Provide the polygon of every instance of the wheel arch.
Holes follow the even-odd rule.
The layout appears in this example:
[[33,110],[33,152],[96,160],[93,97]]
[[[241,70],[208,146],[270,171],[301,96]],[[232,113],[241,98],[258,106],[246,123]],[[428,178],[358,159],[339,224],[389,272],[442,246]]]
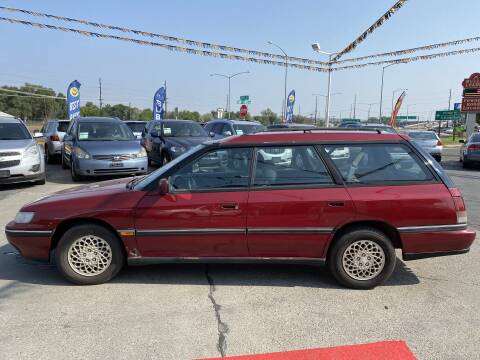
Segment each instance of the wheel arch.
[[395,226],[386,222],[377,220],[359,220],[344,224],[335,230],[328,244],[325,258],[328,259],[329,255],[334,243],[346,233],[355,229],[364,228],[373,228],[382,232],[390,239],[394,248],[399,249],[403,249],[400,235],[398,231]]
[[50,251],[55,250],[60,240],[67,230],[68,230],[74,226],[83,225],[93,224],[101,226],[109,230],[118,240],[121,245],[125,257],[127,256],[124,242],[122,240],[113,226],[107,222],[103,220],[95,218],[74,218],[72,219],[67,219],[61,222],[56,228],[52,237]]

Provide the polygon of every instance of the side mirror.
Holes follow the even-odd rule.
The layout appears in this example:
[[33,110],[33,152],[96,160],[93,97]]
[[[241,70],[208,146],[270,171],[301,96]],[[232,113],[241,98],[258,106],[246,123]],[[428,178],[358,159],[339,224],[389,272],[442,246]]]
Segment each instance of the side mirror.
[[465,142],[465,140],[464,139],[460,139],[459,142],[460,143],[464,144]]
[[159,132],[156,130],[152,130],[150,134],[151,134],[152,138],[153,137],[159,138],[160,136]]
[[170,188],[168,179],[164,178],[163,178],[159,180],[158,187],[158,191],[160,195],[164,195],[169,193]]
[[209,136],[213,138],[214,136],[215,138],[215,133],[212,131],[210,131],[209,134]]
[[36,131],[33,136],[35,139],[43,137],[43,133]]

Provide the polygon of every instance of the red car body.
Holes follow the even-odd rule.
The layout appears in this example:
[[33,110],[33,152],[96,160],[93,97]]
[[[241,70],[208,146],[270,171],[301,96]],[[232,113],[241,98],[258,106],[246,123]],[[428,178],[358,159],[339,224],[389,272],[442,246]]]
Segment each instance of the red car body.
[[[204,146],[204,152],[210,148],[249,147],[294,144],[308,144],[318,146],[323,144],[390,143],[404,144],[416,151],[434,175],[434,180],[418,184],[385,184],[365,186],[348,185],[339,180],[331,186],[315,188],[299,187],[272,189],[254,189],[250,187],[242,191],[192,192],[159,194],[158,187],[144,189],[125,187],[131,179],[123,179],[82,186],[51,195],[23,207],[21,212],[35,212],[33,220],[27,224],[9,223],[6,227],[6,234],[9,241],[24,257],[47,261],[65,231],[77,223],[95,223],[103,225],[116,233],[124,246],[126,256],[131,264],[178,260],[218,259],[255,260],[324,260],[335,236],[348,228],[362,224],[377,228],[389,236],[396,248],[402,249],[404,260],[468,252],[476,233],[456,218],[466,210],[461,195],[445,175],[438,172],[428,158],[402,135],[370,132],[324,131],[267,133],[230,137]],[[188,156],[178,163],[190,161]],[[174,167],[164,171],[176,171]]]

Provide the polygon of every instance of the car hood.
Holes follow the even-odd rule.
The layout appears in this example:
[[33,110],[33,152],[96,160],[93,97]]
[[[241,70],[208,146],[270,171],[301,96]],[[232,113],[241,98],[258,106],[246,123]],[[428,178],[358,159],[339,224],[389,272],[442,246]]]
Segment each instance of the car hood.
[[210,137],[174,137],[170,138],[166,138],[168,139],[166,141],[168,145],[173,145],[182,146],[188,149],[192,147],[200,144],[211,139]]
[[23,140],[0,140],[0,151],[14,151],[23,152],[27,146],[31,145],[34,141],[31,139],[25,139]]
[[120,155],[138,153],[141,149],[138,140],[131,140],[127,141],[78,141],[78,146],[92,155]]

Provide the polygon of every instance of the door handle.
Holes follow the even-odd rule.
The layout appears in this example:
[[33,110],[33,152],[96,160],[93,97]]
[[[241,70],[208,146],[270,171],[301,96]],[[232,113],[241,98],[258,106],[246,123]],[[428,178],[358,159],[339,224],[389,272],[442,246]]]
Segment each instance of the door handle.
[[220,203],[220,208],[224,210],[238,210],[239,208],[239,204],[237,203],[222,203],[221,205]]
[[333,201],[328,203],[328,205],[331,207],[341,207],[345,206],[345,203],[341,201]]

